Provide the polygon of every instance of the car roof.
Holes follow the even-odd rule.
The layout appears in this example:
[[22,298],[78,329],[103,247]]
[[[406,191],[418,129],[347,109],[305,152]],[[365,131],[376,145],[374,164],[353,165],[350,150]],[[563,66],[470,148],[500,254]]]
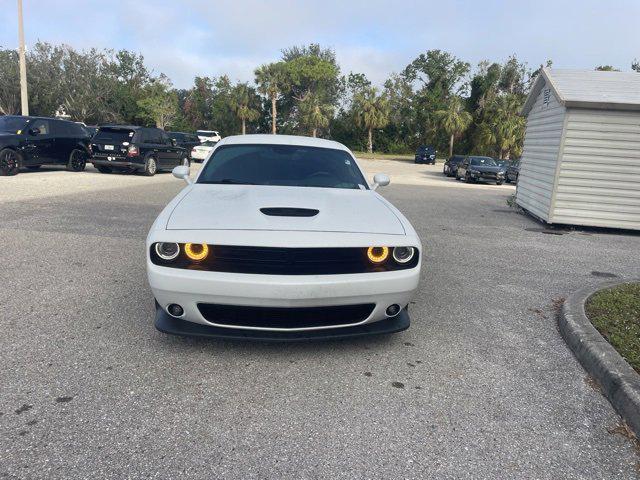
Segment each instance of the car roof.
[[151,128],[155,129],[158,127],[144,127],[132,125],[109,124],[108,124],[104,124],[97,127],[100,128],[112,128],[123,129],[136,130],[144,128]]
[[349,152],[349,149],[341,143],[335,141],[311,137],[287,135],[259,134],[249,134],[245,135],[227,136],[218,143],[219,146],[228,145],[256,144],[273,145],[292,145],[343,150]]

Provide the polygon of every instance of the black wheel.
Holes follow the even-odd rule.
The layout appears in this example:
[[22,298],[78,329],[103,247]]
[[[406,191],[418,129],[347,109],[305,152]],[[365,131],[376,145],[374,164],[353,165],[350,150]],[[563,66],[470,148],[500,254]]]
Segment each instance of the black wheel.
[[496,185],[500,186],[501,185],[504,183],[502,181],[498,181],[497,183],[496,181]]
[[146,176],[154,176],[157,171],[158,170],[156,161],[154,157],[148,157],[145,163],[145,167],[143,173]]
[[469,174],[467,172],[464,179],[466,183],[471,183],[472,181],[472,180]]
[[41,165],[33,165],[25,167],[30,170],[34,170],[33,171],[40,169]]
[[112,173],[112,169],[110,167],[98,166],[97,165],[97,170],[101,173]]
[[74,149],[71,153],[67,165],[67,170],[76,172],[80,172],[84,170],[86,166],[87,154],[83,151],[78,149]]
[[18,153],[11,149],[7,148],[0,151],[0,176],[12,176],[17,174],[19,170],[20,164],[20,157]]

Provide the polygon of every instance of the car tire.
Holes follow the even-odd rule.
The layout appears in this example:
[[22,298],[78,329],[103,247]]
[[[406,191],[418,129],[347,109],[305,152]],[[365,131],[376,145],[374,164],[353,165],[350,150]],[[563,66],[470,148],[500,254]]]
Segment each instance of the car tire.
[[503,184],[505,182],[500,181],[495,183],[497,184],[495,185],[499,186]]
[[87,154],[83,151],[79,149],[74,149],[71,153],[68,160],[67,165],[67,170],[75,172],[79,172],[84,171],[86,166]]
[[112,169],[110,167],[98,166],[96,168],[100,173],[109,174],[107,173],[112,173]]
[[15,151],[9,148],[6,148],[0,151],[0,176],[12,176],[18,174],[21,163],[21,159],[19,154]]
[[467,173],[466,172],[464,179],[466,183],[472,183],[472,180],[469,174]]
[[144,168],[143,175],[148,176],[153,176],[157,173],[158,169],[155,157],[149,156],[145,162],[145,166]]

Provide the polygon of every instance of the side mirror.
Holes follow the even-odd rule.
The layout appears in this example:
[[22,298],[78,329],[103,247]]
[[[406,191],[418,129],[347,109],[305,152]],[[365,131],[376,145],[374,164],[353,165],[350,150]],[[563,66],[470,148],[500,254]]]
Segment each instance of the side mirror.
[[173,138],[169,141],[171,141],[171,145],[175,147],[177,144],[177,143],[176,139]]
[[375,190],[379,187],[383,187],[388,185],[390,183],[390,179],[389,176],[383,173],[378,173],[373,177],[374,182],[371,189]]
[[187,184],[191,184],[192,182],[189,176],[190,170],[189,166],[184,165],[180,165],[173,168],[172,172],[173,176],[180,179],[184,180]]

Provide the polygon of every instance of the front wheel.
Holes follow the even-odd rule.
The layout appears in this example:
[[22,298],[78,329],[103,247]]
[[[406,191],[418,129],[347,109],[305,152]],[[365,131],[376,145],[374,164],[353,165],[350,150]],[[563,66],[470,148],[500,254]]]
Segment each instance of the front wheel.
[[0,176],[12,176],[17,174],[19,170],[20,162],[20,158],[18,153],[11,149],[7,148],[0,151]]
[[472,181],[472,180],[469,174],[467,172],[464,179],[466,183],[471,183]]
[[78,149],[74,149],[71,153],[67,165],[67,170],[75,172],[80,172],[84,170],[86,166],[86,161],[87,157],[86,152]]
[[497,183],[496,181],[496,185],[500,186],[501,185],[504,183],[502,181],[498,181]]
[[157,165],[156,161],[154,157],[149,157],[146,162],[145,164],[145,168],[143,174],[146,176],[154,176],[157,171]]

